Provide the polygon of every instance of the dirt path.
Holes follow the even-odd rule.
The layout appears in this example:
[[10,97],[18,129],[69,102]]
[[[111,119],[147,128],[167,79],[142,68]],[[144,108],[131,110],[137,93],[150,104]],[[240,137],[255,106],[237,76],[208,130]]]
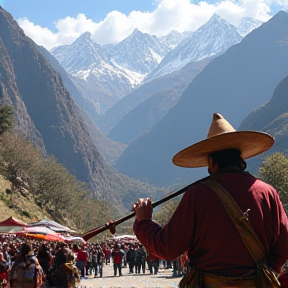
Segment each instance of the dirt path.
[[123,268],[121,277],[118,276],[114,277],[113,267],[109,265],[104,265],[103,272],[103,278],[93,278],[93,276],[87,276],[87,278],[82,279],[80,283],[79,288],[97,288],[101,287],[106,288],[140,288],[144,287],[157,288],[168,288],[172,287],[177,288],[180,281],[182,277],[172,277],[173,269],[164,269],[160,267],[157,275],[151,275],[147,269],[145,274],[129,274],[129,268]]

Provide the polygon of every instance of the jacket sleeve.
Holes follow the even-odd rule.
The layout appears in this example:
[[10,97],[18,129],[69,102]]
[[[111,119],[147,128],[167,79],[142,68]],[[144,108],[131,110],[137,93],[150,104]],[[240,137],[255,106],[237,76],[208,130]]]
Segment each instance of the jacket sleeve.
[[184,253],[188,249],[193,237],[194,216],[193,218],[194,210],[191,199],[191,193],[186,192],[169,222],[163,228],[151,220],[143,220],[139,221],[135,220],[133,228],[135,234],[139,240],[147,250],[147,252],[156,256],[162,259],[168,259],[172,260],[175,259]]

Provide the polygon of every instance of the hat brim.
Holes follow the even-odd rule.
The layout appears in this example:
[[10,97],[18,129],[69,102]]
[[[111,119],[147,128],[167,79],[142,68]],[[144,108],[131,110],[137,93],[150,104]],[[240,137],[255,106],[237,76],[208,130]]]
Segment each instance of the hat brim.
[[225,133],[208,138],[202,141],[196,143],[180,151],[173,157],[172,162],[176,165],[182,167],[187,167],[193,168],[200,167],[204,167],[208,166],[208,156],[210,153],[226,149],[239,149],[241,152],[243,160],[249,158],[259,154],[269,149],[274,143],[274,138],[270,135],[266,133],[262,132],[254,131],[235,131]]

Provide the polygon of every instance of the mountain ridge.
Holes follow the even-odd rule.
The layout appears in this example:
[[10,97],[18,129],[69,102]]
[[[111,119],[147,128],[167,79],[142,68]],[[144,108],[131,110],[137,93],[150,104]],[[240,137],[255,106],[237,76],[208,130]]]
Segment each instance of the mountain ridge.
[[148,81],[151,79],[170,73],[183,67],[188,63],[197,61],[225,52],[228,48],[242,40],[242,36],[237,32],[237,28],[233,25],[229,23],[216,14],[214,14],[209,21],[193,32],[189,38],[186,38],[179,43],[177,47],[169,52],[155,69],[145,77],[144,81]]
[[184,92],[176,105],[146,134],[132,141],[123,153],[116,164],[116,168],[123,173],[132,177],[148,181],[154,185],[167,185],[172,184],[176,181],[180,181],[183,185],[187,183],[187,179],[193,180],[198,176],[203,176],[203,169],[190,171],[173,165],[171,159],[178,151],[206,137],[207,130],[210,125],[211,116],[215,111],[221,114],[236,128],[240,125],[242,120],[252,111],[270,99],[276,86],[288,73],[288,47],[287,43],[288,25],[288,14],[282,11],[278,13],[271,19],[250,33],[239,43],[231,47],[223,54],[212,60],[195,78]]
[[[189,62],[196,61],[209,56],[223,52],[230,46],[240,41],[241,37],[238,33],[236,27],[221,18],[217,15],[213,15],[209,21],[199,28],[200,32],[209,24],[211,28],[210,31],[203,32],[200,39],[199,32],[181,32],[172,31],[165,36],[158,37],[144,33],[136,29],[126,38],[119,43],[101,46],[93,41],[90,33],[84,33],[75,41],[70,45],[60,46],[52,49],[51,54],[57,58],[60,63],[68,72],[73,74],[73,80],[78,89],[84,94],[87,99],[90,97],[93,103],[97,102],[97,113],[101,115],[105,113],[120,100],[136,89],[144,83],[162,75],[168,74],[181,68]],[[85,54],[85,50],[78,44],[77,52],[73,47],[78,40],[83,42],[82,46],[97,47],[97,49],[88,48],[89,53],[94,49],[97,55],[95,62],[93,54],[90,60],[85,60],[86,65],[80,68],[81,60],[77,59],[79,54],[81,59]],[[180,55],[181,61],[177,60],[165,64],[167,71],[165,69],[164,64],[167,58],[167,54],[173,54],[175,49],[180,51],[180,44],[187,50]],[[194,47],[194,54],[193,59],[189,55],[185,55],[189,49],[189,43]],[[227,30],[226,40],[223,32],[220,40],[219,33],[225,25]],[[213,21],[215,26],[219,21],[223,24],[214,29],[215,33],[212,33]],[[246,18],[246,31],[253,29],[249,24]],[[96,120],[96,116],[90,111],[92,118]],[[72,67],[78,67],[78,70],[72,71]],[[94,92],[91,83],[96,86]],[[184,47],[185,42],[190,42]],[[200,44],[197,42],[202,42],[202,48]],[[197,56],[195,51],[199,51]],[[161,69],[161,73],[157,70]]]
[[[6,49],[2,49],[13,68],[15,77],[7,70],[6,75],[16,89],[12,90],[7,85],[7,79],[0,78],[0,83],[3,91],[8,91],[7,96],[10,100],[17,91],[21,101],[39,134],[43,140],[45,150],[48,156],[53,155],[57,160],[62,165],[81,182],[87,183],[94,198],[109,201],[118,213],[130,207],[132,202],[136,200],[139,193],[160,194],[164,192],[139,181],[129,178],[125,175],[121,174],[110,166],[103,157],[93,143],[87,126],[81,115],[81,110],[74,102],[66,87],[64,87],[61,76],[54,70],[45,56],[39,52],[34,42],[26,36],[12,16],[0,7],[0,41]],[[6,67],[0,63],[1,70],[6,71]],[[27,119],[18,119],[23,122]]]

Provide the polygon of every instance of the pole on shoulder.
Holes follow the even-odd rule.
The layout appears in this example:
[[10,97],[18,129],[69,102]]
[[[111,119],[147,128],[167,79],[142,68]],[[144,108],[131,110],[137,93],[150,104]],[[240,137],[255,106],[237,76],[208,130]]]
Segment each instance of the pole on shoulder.
[[[116,233],[116,229],[115,227],[120,224],[135,216],[135,212],[133,212],[115,221],[110,221],[105,224],[105,225],[94,228],[86,232],[82,235],[82,238],[86,241],[106,230],[110,230],[111,234],[115,234]],[[152,207],[154,208],[159,205],[164,203],[169,200],[183,193],[187,190],[193,185],[197,183],[202,182],[209,178],[210,176],[203,178],[186,186],[179,190],[172,193],[153,203],[152,202]]]

